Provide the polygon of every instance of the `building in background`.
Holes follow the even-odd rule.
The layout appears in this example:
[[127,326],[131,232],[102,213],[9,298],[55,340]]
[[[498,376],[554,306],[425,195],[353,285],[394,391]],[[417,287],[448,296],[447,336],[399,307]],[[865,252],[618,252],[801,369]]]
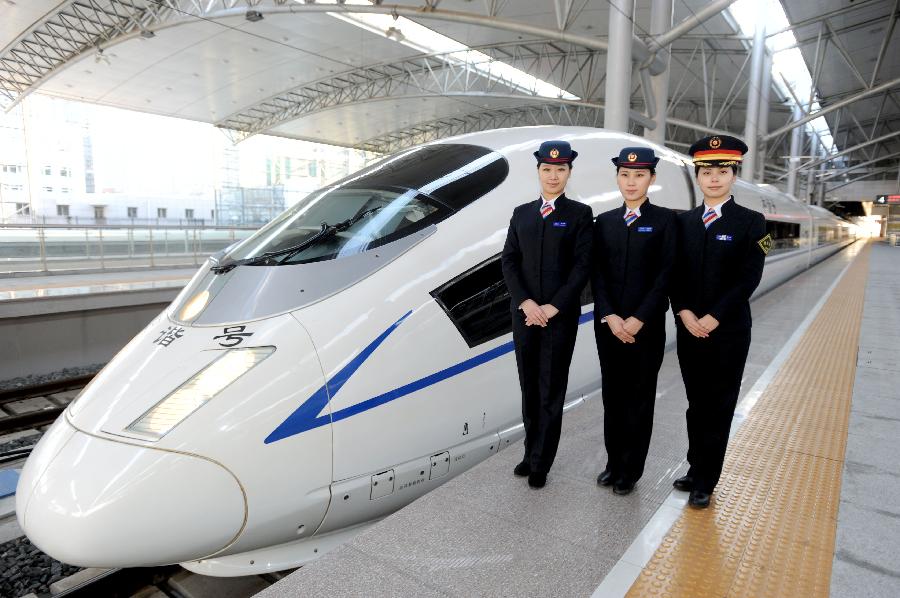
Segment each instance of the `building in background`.
[[364,166],[376,155],[351,149],[261,135],[233,146],[220,131],[208,124],[88,104],[34,94],[6,114],[0,113],[0,224],[30,224],[222,226],[259,226],[309,193]]

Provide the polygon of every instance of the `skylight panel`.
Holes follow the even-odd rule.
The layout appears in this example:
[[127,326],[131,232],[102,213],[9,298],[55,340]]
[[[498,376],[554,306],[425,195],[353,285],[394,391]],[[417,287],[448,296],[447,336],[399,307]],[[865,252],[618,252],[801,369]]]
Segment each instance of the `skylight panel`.
[[[502,79],[510,88],[542,97],[572,100],[579,100],[579,97],[519,69],[480,52],[404,17],[395,18],[389,14],[345,13],[329,13],[330,16],[349,23],[378,35],[391,39],[424,54],[443,54],[446,60],[455,64],[468,65],[474,71],[483,75]],[[344,5],[371,5],[370,0],[345,0]],[[337,4],[337,0],[317,0],[317,4]]]
[[[811,75],[803,58],[793,31],[788,30],[767,39],[767,46],[773,54],[773,63],[772,74],[774,82],[784,95],[791,96],[785,85],[785,80],[802,103],[801,107],[806,111],[808,101],[811,96],[812,82]],[[743,34],[750,37],[754,35],[757,16],[761,10],[766,15],[767,29],[774,31],[781,30],[791,26],[779,0],[738,0],[728,9],[738,24]],[[807,131],[815,132],[832,154],[838,151],[825,117],[820,117],[805,124]],[[813,112],[820,110],[817,94],[813,91],[810,109]]]

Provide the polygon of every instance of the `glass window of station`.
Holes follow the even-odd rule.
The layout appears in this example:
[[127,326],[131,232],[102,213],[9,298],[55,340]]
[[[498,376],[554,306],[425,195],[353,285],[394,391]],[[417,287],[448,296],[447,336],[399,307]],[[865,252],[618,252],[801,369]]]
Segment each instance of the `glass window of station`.
[[226,258],[235,260],[253,258],[267,253],[286,252],[276,265],[305,263],[339,258],[363,252],[405,237],[441,221],[498,186],[508,175],[508,163],[502,155],[487,148],[464,144],[435,144],[395,154],[308,196],[237,246]]

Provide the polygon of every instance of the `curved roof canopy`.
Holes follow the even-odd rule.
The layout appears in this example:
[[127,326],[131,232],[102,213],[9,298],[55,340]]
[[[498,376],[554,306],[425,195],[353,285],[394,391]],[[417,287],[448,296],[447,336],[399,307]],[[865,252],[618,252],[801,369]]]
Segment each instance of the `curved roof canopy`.
[[[9,108],[34,90],[67,98],[207,122],[219,126],[237,141],[259,132],[384,152],[441,136],[487,128],[523,124],[602,125],[610,3],[597,0],[408,0],[389,4],[359,0],[0,0],[0,105]],[[898,166],[900,139],[892,135],[900,123],[900,60],[894,33],[898,0],[861,0],[848,7],[839,0],[783,2],[785,13],[807,67],[822,110],[845,101],[825,116],[837,147],[854,148],[842,168],[868,162],[857,174]],[[676,0],[672,36],[651,37],[648,2],[636,2],[633,53],[638,63],[657,73],[668,61],[670,72],[667,142],[678,147],[707,131],[743,131],[750,38],[722,2]],[[784,176],[792,116],[784,86],[776,85],[770,95],[768,178]],[[631,108],[632,131],[652,126],[639,77],[634,79]],[[672,52],[652,52],[661,44]]]

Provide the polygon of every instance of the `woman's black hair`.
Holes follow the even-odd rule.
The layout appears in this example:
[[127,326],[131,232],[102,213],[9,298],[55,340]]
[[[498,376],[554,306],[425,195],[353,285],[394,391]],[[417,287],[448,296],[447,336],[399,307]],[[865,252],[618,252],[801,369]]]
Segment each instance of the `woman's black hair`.
[[571,172],[574,166],[573,162],[552,163],[548,162],[538,162],[537,167],[538,170],[543,164],[547,164],[552,166],[555,165],[568,165]]
[[[648,169],[645,169],[650,171],[651,176],[655,176],[656,174],[656,169],[654,168],[646,168]],[[617,166],[616,174],[618,175],[619,171],[624,167],[620,166]]]
[[[711,168],[708,166],[703,166],[695,165],[695,177],[698,176],[700,169],[705,168]],[[729,165],[729,166],[733,171],[736,176],[738,172],[738,167],[736,164]],[[714,168],[719,168],[717,167],[711,167]]]

